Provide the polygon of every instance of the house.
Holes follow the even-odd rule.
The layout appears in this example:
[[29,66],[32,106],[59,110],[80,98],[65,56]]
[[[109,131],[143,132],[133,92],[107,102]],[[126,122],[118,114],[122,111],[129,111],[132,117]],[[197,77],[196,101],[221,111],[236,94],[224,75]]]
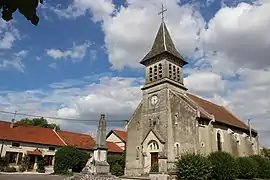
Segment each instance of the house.
[[[11,165],[18,168],[18,165],[25,155],[29,155],[30,159],[29,170],[35,170],[37,167],[37,160],[38,156],[42,156],[46,161],[46,169],[51,170],[53,169],[55,154],[58,149],[65,146],[72,146],[78,149],[86,151],[91,153],[95,145],[95,141],[90,135],[71,132],[63,131],[56,131],[51,129],[15,123],[12,122],[0,121],[0,157],[6,157]],[[122,153],[124,151],[113,142],[107,142],[108,152],[112,154]]]
[[121,149],[125,150],[126,136],[127,138],[126,133],[126,131],[120,130],[112,130],[107,134],[106,139],[107,142],[112,142],[119,146]]

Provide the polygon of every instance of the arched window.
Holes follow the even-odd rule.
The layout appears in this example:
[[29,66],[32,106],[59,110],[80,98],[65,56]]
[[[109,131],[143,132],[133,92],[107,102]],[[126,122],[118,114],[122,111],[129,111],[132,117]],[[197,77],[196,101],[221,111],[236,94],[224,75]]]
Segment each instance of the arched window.
[[176,145],[176,156],[178,157],[180,153],[180,148],[178,142]]
[[136,152],[136,158],[139,158],[140,151],[140,147],[138,146],[137,145]]
[[221,135],[219,131],[217,134],[217,143],[218,151],[222,151],[222,148]]

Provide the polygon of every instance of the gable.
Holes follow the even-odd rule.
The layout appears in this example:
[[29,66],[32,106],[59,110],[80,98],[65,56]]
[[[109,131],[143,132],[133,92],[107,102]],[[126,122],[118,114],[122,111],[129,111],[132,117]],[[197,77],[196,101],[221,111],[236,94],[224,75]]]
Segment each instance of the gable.
[[149,141],[154,140],[162,144],[166,143],[165,142],[165,141],[159,133],[155,130],[154,129],[150,129],[149,131],[144,138],[141,144],[144,144],[144,142],[148,142]]

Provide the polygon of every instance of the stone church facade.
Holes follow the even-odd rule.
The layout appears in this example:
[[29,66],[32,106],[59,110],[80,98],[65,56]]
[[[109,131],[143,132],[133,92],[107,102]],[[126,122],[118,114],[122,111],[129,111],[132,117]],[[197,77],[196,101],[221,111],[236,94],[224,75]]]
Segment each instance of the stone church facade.
[[127,125],[126,153],[126,164],[125,175],[130,176],[139,176],[150,172],[151,165],[158,163],[160,172],[167,172],[173,169],[175,161],[180,157],[182,153],[189,152],[208,154],[214,151],[225,151],[237,156],[243,156],[259,153],[258,133],[240,120],[228,110],[224,107],[212,103],[189,93],[183,82],[183,66],[188,64],[176,49],[170,35],[165,23],[162,22],[159,29],[151,49],[148,54],[139,62],[145,66],[145,84],[142,88],[143,97],[141,101]]

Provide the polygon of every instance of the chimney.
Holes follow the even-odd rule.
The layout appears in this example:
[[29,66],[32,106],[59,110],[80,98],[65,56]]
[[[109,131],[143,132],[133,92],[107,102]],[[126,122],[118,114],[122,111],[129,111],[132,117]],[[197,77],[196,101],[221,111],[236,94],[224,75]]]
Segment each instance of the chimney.
[[14,126],[15,119],[12,119],[10,124],[10,128],[13,128]]

